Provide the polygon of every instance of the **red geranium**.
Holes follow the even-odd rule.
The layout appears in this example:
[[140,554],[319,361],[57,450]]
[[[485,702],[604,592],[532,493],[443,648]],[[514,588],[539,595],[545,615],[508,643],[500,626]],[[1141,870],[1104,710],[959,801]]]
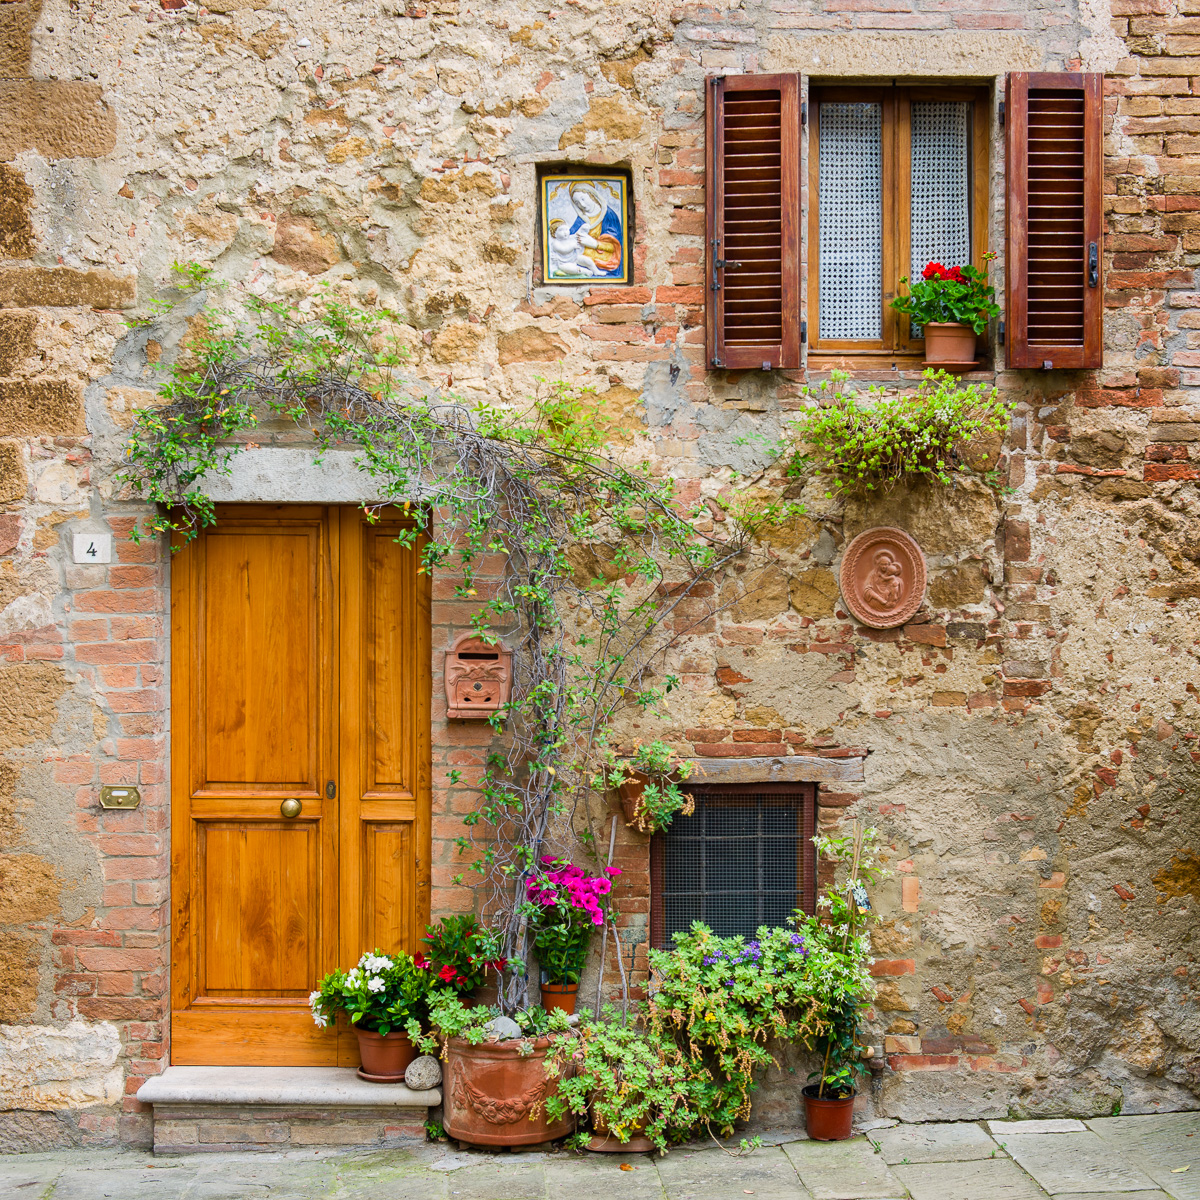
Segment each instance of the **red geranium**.
[[[891,307],[909,316],[914,326],[923,327],[931,323],[958,323],[970,326],[976,334],[982,334],[986,329],[989,320],[999,315],[999,308],[995,303],[994,287],[989,283],[986,272],[968,264],[946,267],[942,262],[927,263],[921,273],[921,279],[910,285],[908,277],[903,277],[900,282],[909,287],[909,294],[898,296],[891,301]],[[989,251],[983,257],[987,263],[997,256]]]
[[930,262],[924,269],[922,273],[922,277],[927,280],[933,278],[944,278],[946,275],[946,269],[941,263],[935,262]]

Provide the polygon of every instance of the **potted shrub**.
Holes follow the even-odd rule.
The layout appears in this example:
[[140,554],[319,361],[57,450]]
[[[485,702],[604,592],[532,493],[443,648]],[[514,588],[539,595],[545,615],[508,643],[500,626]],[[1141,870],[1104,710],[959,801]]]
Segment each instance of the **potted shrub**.
[[[445,991],[432,999],[429,1023],[441,1041],[444,1063],[444,1129],[449,1136],[472,1144],[509,1147],[538,1144],[570,1134],[573,1123],[571,1116],[547,1107],[559,1087],[559,1074],[546,1071],[545,1061],[558,1041],[570,1035],[567,1014],[559,1012],[548,1014],[539,1008],[522,1009],[512,1018],[502,1015],[498,1007],[466,1006],[458,996]],[[437,1038],[425,1038],[418,1044],[428,1053],[437,1048]]]
[[650,1030],[642,1020],[627,1017],[607,1005],[600,1019],[584,1014],[573,1039],[560,1041],[547,1066],[561,1077],[556,1095],[546,1102],[552,1114],[569,1112],[590,1119],[592,1132],[578,1134],[577,1145],[601,1152],[665,1152],[669,1143],[683,1140],[693,1131],[698,1119],[693,1099],[697,1084],[697,1065],[684,1053],[671,1035]]
[[692,815],[695,800],[678,785],[690,777],[694,769],[694,763],[682,759],[667,743],[658,740],[648,743],[637,743],[633,756],[622,760],[612,759],[608,784],[616,786],[627,825],[645,833],[653,833],[667,828],[677,814]]
[[578,987],[593,929],[604,924],[614,878],[622,874],[619,868],[607,867],[598,875],[590,875],[574,864],[547,855],[542,857],[540,871],[526,883],[526,914],[534,931],[534,944],[543,976],[541,984],[542,1006],[548,1011],[558,1009],[574,1014]]
[[[894,309],[909,316],[913,325],[921,327],[925,342],[925,359],[928,364],[942,366],[969,366],[974,364],[977,336],[985,331],[989,320],[999,315],[999,308],[995,301],[995,288],[989,284],[987,274],[970,264],[948,267],[935,261],[926,265],[922,272],[921,280],[910,284],[907,276],[900,281],[909,288],[909,294],[896,297],[890,304]],[[990,262],[997,255],[989,253],[983,257]]]
[[848,867],[842,882],[829,887],[818,902],[828,915],[820,931],[830,963],[833,988],[827,1002],[821,1045],[822,1067],[810,1075],[810,1083],[803,1090],[808,1135],[817,1140],[840,1140],[850,1137],[858,1080],[868,1072],[864,1061],[873,1053],[859,1041],[859,1014],[874,993],[870,975],[870,943],[864,927],[874,916],[863,881],[878,881],[885,873],[876,854],[877,831],[856,826],[853,834],[838,838],[816,837],[818,852]]
[[346,1014],[357,1037],[361,1062],[358,1075],[373,1082],[402,1082],[405,1070],[416,1054],[412,1038],[420,1036],[422,1023],[428,1019],[429,980],[426,974],[416,966],[412,957],[402,953],[384,955],[377,949],[363,955],[355,966],[348,971],[336,970],[325,977],[309,998],[314,1021],[322,1029],[341,1012]]
[[[429,926],[421,940],[428,952],[420,952],[414,957],[415,966],[428,973],[430,987],[448,990],[468,1000],[480,1000],[485,1003],[494,1000],[495,982],[489,983],[489,971],[495,980],[505,968],[506,962],[499,952],[498,939],[494,933],[481,927],[473,914],[461,914],[442,918],[437,924]],[[490,988],[493,995],[480,994]]]

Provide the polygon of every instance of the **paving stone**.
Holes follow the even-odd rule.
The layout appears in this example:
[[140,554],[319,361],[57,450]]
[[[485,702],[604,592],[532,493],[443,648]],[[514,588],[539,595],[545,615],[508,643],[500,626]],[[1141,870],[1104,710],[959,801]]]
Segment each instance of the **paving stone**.
[[142,1167],[102,1170],[69,1168],[61,1173],[50,1195],[56,1200],[157,1200],[173,1200],[184,1196],[193,1177],[193,1172],[180,1172]]
[[783,1149],[796,1168],[802,1182],[816,1200],[887,1200],[904,1195],[904,1187],[865,1138],[858,1137],[842,1142],[807,1141],[784,1144]]
[[676,1150],[654,1161],[668,1200],[711,1200],[715,1197],[736,1197],[749,1191],[759,1200],[810,1200],[811,1193],[801,1185],[795,1168],[780,1148],[767,1148],[736,1160],[719,1150],[695,1152]]
[[998,1158],[963,1162],[915,1164],[895,1167],[894,1172],[907,1188],[913,1200],[1045,1200],[1045,1194],[1034,1181],[1009,1159]]
[[[546,1195],[550,1197],[591,1197],[604,1200],[661,1200],[665,1193],[652,1155],[612,1153],[581,1156],[557,1156],[547,1161],[545,1169]],[[628,1165],[632,1170],[621,1170],[622,1163]],[[451,1189],[457,1176],[451,1176]]]
[[[1140,1168],[1162,1189],[1177,1200],[1200,1200],[1200,1112],[1183,1112],[1094,1119],[1086,1123],[1109,1146]],[[1177,1168],[1188,1166],[1187,1172],[1177,1172]]]
[[1154,1190],[1154,1181],[1132,1163],[1128,1155],[1115,1150],[1093,1131],[1079,1133],[1032,1135],[1011,1135],[1001,1140],[1011,1157],[1051,1195],[1121,1191]]
[[917,1125],[905,1125],[869,1135],[869,1139],[880,1146],[883,1159],[887,1164],[962,1161],[1004,1156],[995,1141],[987,1135],[979,1125],[971,1123],[930,1123]]
[[510,1163],[506,1160],[497,1161],[497,1158],[460,1169],[448,1177],[442,1176],[446,1190],[444,1194],[452,1200],[513,1200],[542,1200],[545,1193],[545,1182],[541,1163],[521,1163],[519,1158]]
[[1083,1121],[1074,1119],[1060,1118],[1012,1120],[991,1120],[984,1122],[994,1137],[1018,1134],[1046,1134],[1086,1132],[1087,1128]]
[[1054,1200],[1171,1200],[1167,1193],[1157,1190],[1151,1191],[1087,1193],[1079,1193],[1063,1194],[1054,1198]]

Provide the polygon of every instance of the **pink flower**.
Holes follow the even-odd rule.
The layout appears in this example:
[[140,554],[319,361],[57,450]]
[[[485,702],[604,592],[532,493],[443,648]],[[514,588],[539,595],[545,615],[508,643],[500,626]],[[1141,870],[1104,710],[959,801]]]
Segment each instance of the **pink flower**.
[[620,868],[612,867],[605,867],[605,874],[609,876],[610,879],[620,875],[622,872]]

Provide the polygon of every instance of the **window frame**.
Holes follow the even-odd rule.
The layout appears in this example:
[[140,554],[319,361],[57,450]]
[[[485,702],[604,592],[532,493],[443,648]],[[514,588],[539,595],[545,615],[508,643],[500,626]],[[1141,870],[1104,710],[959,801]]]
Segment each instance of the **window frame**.
[[[816,903],[818,862],[816,848],[811,839],[817,833],[817,784],[813,782],[767,783],[689,785],[689,791],[711,803],[710,796],[728,797],[770,795],[797,797],[798,839],[799,846],[798,862],[801,875],[797,889],[800,907],[806,913],[815,915]],[[655,949],[670,949],[665,944],[665,914],[662,894],[665,863],[664,859],[668,832],[656,832],[650,839],[650,886],[649,945]]]
[[[809,369],[917,364],[924,354],[924,339],[909,336],[909,319],[890,307],[901,277],[910,276],[911,204],[899,199],[911,196],[911,106],[914,101],[966,101],[973,104],[969,120],[968,166],[971,203],[971,262],[982,270],[989,245],[990,88],[979,86],[915,86],[815,84],[809,90],[810,125],[808,151],[808,250],[805,294]],[[882,106],[882,241],[881,338],[869,340],[829,339],[820,338],[820,196],[819,179],[820,107],[822,102],[879,102]]]

